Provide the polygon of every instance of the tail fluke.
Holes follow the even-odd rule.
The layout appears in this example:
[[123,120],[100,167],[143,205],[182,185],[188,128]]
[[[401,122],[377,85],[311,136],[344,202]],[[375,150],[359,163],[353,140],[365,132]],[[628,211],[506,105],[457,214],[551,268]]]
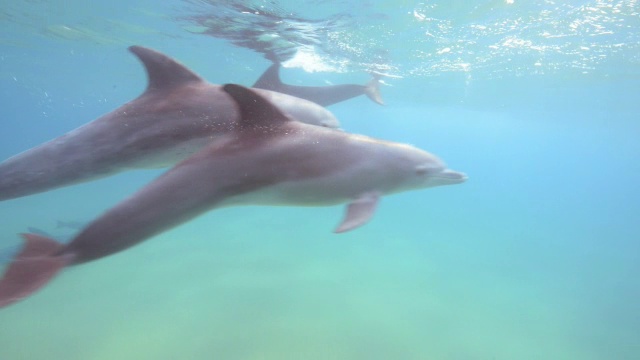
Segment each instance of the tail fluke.
[[384,105],[384,102],[381,96],[380,91],[380,77],[382,76],[376,73],[372,73],[373,77],[365,86],[365,90],[364,92],[371,100],[380,105]]
[[64,246],[53,240],[43,236],[32,234],[22,234],[25,243],[23,248],[8,266],[4,274],[0,280],[0,308],[10,305],[25,298],[39,289],[49,282],[61,269],[68,265],[69,261],[67,257],[54,255]]

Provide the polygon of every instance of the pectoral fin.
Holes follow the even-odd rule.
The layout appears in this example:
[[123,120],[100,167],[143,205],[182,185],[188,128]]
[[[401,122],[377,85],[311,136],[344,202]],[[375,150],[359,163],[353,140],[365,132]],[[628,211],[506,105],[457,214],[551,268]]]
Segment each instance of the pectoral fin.
[[333,231],[336,233],[340,233],[352,230],[363,225],[370,220],[374,213],[379,199],[379,194],[373,192],[371,193],[365,193],[350,203],[348,204],[344,218],[338,227]]

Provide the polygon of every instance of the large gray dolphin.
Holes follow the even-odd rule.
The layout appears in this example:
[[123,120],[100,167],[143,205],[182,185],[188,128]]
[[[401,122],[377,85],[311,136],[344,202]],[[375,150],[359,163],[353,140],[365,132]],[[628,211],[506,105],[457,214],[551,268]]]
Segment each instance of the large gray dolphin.
[[408,145],[388,142],[293,121],[257,92],[237,85],[226,85],[223,89],[237,101],[241,118],[234,136],[225,137],[223,141],[211,144],[175,166],[157,179],[92,222],[66,245],[42,236],[31,234],[24,235],[25,246],[8,267],[0,282],[0,307],[19,301],[43,286],[64,267],[92,261],[126,249],[146,239],[189,220],[206,211],[226,206],[249,205],[275,205],[320,206],[347,203],[346,215],[334,232],[346,232],[364,224],[373,216],[380,195],[435,186],[460,183],[466,180],[466,175],[448,169],[436,156]]
[[[229,134],[240,117],[233,100],[217,85],[210,84],[181,64],[161,53],[138,46],[133,46],[128,49],[139,58],[146,70],[148,77],[148,87],[138,98],[97,119],[66,134],[8,159],[0,164],[0,200],[10,199],[102,177],[133,168],[154,168],[172,165],[194,153],[205,144]],[[260,94],[269,99],[281,110],[297,120],[311,124],[329,127],[339,127],[338,122],[331,112],[312,102],[272,91],[259,90]]]
[[252,87],[262,89],[270,90],[290,95],[311,101],[323,106],[327,106],[359,96],[364,94],[373,101],[381,105],[384,105],[379,89],[380,82],[379,75],[374,74],[374,78],[365,85],[351,84],[345,84],[326,86],[298,86],[286,84],[282,82],[279,74],[280,67],[280,63],[274,63],[265,71]]

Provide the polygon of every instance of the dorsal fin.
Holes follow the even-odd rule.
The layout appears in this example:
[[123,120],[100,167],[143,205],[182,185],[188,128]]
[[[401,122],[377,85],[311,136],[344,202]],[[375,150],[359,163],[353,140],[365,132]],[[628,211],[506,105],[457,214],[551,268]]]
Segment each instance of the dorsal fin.
[[283,86],[279,73],[280,67],[280,63],[274,63],[266,70],[254,84],[252,87],[255,88],[277,91]]
[[241,118],[239,122],[240,128],[263,127],[267,127],[281,124],[290,120],[287,116],[267,100],[254,91],[242,86],[234,84],[227,84],[223,86],[223,90],[230,95],[237,104],[239,108]]
[[145,67],[148,77],[148,84],[147,91],[163,89],[173,87],[191,82],[200,82],[204,81],[201,77],[196,74],[183,65],[171,58],[157,51],[139,46],[132,46],[128,49],[138,57]]

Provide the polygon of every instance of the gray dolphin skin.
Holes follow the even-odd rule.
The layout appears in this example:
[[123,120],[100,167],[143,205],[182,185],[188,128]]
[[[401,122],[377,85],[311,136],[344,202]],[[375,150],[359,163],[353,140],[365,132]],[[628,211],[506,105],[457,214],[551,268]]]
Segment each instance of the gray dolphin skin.
[[212,209],[228,206],[257,205],[323,206],[347,203],[346,215],[334,232],[345,232],[363,225],[371,218],[381,195],[442,185],[463,183],[467,178],[465,174],[449,170],[440,159],[429,153],[408,145],[384,141],[293,121],[258,92],[236,85],[225,85],[224,89],[237,103],[241,119],[232,136],[225,137],[222,141],[208,145],[105,213],[87,226],[69,244],[60,244],[48,238],[33,234],[24,234],[25,246],[8,267],[0,282],[0,308],[19,301],[43,286],[64,267],[88,262],[119,252]]
[[261,89],[270,90],[308,100],[323,106],[327,106],[353,98],[364,94],[377,104],[384,105],[379,89],[380,82],[379,76],[374,74],[374,78],[366,85],[348,84],[325,86],[296,86],[282,83],[279,73],[280,69],[280,63],[274,63],[261,76],[252,87]]
[[[12,157],[0,163],[0,200],[11,199],[107,176],[129,169],[142,168],[158,168],[172,165],[194,153],[207,143],[221,138],[233,131],[240,116],[233,101],[218,85],[210,84],[181,64],[161,53],[139,46],[133,46],[128,49],[139,58],[146,70],[148,77],[148,87],[138,98],[95,120],[64,135]],[[269,99],[283,112],[300,121],[315,125],[335,128],[340,125],[331,112],[312,102],[272,91],[258,90],[261,95]]]

